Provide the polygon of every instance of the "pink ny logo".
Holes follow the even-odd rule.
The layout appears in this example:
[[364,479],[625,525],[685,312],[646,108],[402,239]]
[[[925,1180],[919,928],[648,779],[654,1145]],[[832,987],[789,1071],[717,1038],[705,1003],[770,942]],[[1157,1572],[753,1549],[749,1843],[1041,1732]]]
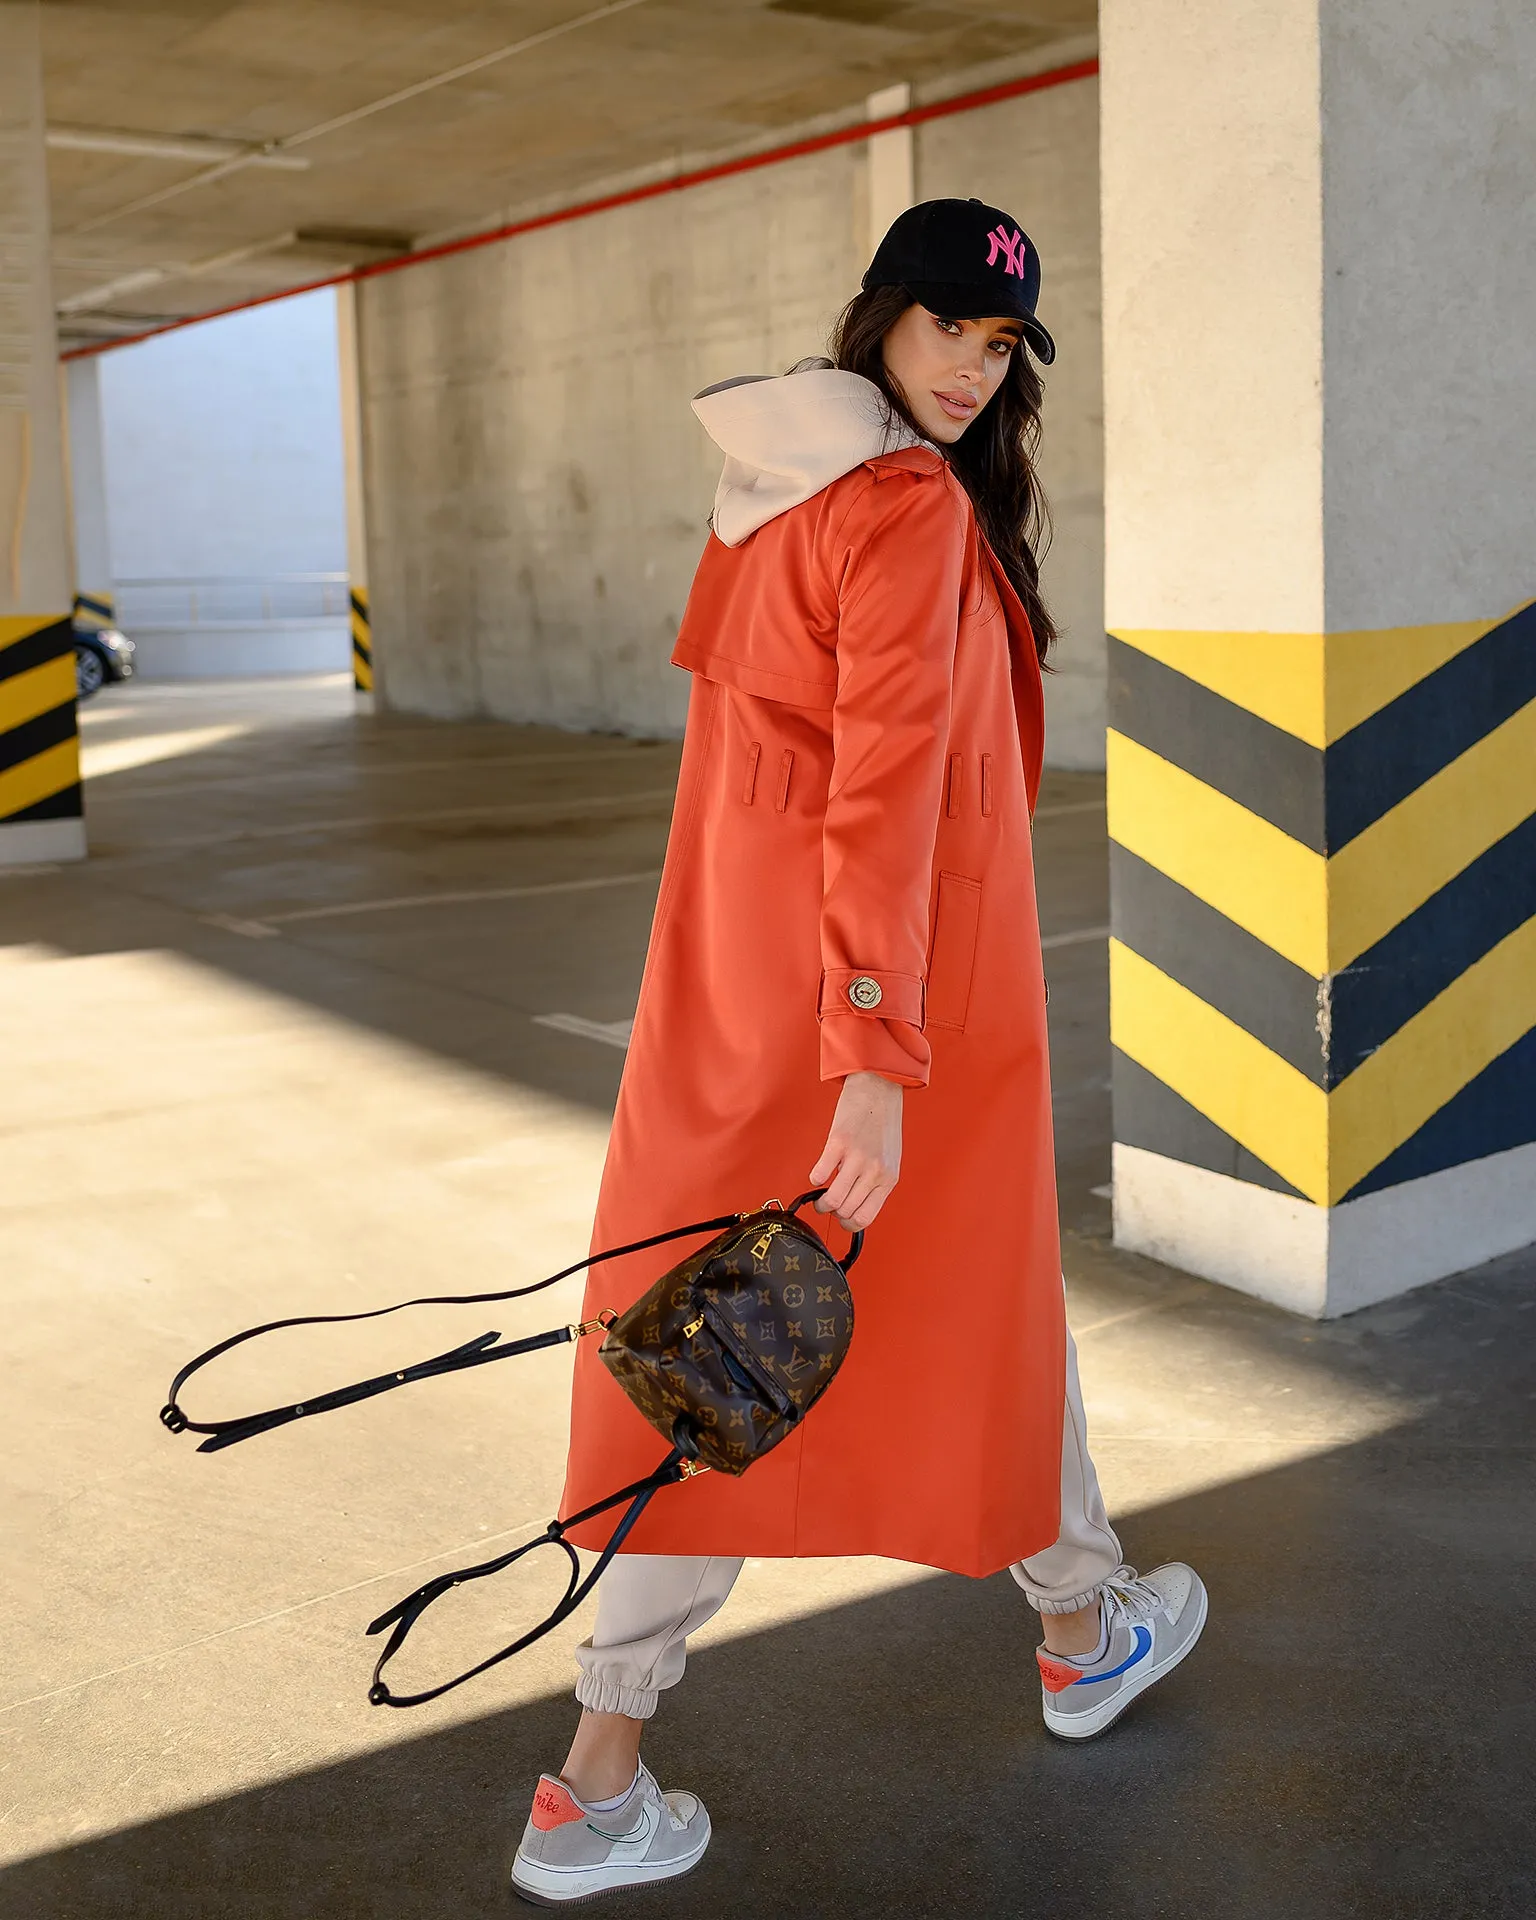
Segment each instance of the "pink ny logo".
[[989,246],[988,265],[996,264],[1000,253],[1007,272],[1022,278],[1024,274],[1025,242],[1021,233],[1016,227],[1010,238],[1002,224],[988,234]]

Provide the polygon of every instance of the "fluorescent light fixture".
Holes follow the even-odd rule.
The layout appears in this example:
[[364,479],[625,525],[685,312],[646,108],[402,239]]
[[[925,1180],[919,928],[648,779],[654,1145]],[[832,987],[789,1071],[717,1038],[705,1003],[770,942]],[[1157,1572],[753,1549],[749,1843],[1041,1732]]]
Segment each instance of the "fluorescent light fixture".
[[59,150],[182,160],[204,165],[238,158],[248,165],[294,171],[310,167],[309,159],[265,148],[258,144],[197,135],[153,135],[117,129],[50,124],[46,132],[46,145]]

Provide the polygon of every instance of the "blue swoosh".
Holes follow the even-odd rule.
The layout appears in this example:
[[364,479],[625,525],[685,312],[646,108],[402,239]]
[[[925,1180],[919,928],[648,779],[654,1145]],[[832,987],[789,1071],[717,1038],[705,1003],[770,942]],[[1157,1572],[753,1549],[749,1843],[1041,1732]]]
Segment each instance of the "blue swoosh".
[[1133,1630],[1135,1641],[1134,1649],[1122,1663],[1114,1668],[1101,1673],[1085,1674],[1072,1683],[1076,1685],[1091,1684],[1117,1677],[1146,1657],[1152,1649],[1153,1639],[1150,1629],[1138,1624]]

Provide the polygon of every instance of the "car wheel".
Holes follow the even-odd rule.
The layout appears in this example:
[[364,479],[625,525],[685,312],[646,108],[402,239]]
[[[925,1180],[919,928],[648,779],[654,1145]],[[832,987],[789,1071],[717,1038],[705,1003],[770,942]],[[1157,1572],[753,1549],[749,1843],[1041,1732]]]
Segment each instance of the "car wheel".
[[82,700],[90,697],[99,691],[108,678],[106,665],[95,648],[77,641],[75,648],[77,687],[77,697]]

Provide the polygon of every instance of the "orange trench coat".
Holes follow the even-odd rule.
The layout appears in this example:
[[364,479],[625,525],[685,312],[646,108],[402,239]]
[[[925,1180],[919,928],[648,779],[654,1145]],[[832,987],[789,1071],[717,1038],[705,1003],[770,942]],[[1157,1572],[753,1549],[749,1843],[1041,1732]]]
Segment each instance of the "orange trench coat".
[[[850,1357],[802,1429],[738,1479],[711,1473],[660,1492],[625,1545],[630,1552],[767,1556],[882,1555],[979,1577],[1044,1548],[1058,1536],[1064,1340],[1043,977],[1031,854],[1031,817],[1042,760],[1042,684],[1027,620],[941,455],[919,446],[866,461],[732,548],[710,536],[672,658],[695,675],[664,875],[596,1216],[594,1249],[805,1190],[846,1073],[872,1069],[907,1085],[902,1173],[851,1276],[857,1319]],[[665,1448],[606,1371],[591,1339],[578,1350],[564,1514],[576,1511],[655,1467]],[[629,1306],[688,1243],[595,1269],[584,1312]],[[877,1009],[860,1010],[846,989],[867,974],[883,989]],[[572,1532],[579,1545],[603,1545],[612,1515]],[[839,1247],[835,1223],[807,1215]]]

